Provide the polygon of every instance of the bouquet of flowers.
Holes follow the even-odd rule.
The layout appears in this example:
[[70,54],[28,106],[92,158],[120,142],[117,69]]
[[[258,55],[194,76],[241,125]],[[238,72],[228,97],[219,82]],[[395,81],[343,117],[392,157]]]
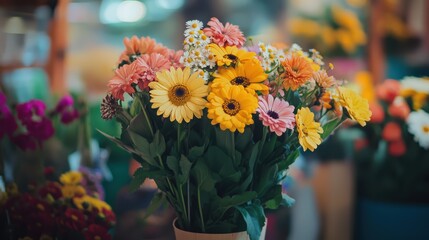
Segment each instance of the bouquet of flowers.
[[79,172],[67,172],[60,176],[60,182],[54,181],[49,181],[40,186],[33,185],[29,188],[31,192],[24,193],[20,193],[14,184],[9,185],[6,192],[0,192],[0,212],[2,229],[8,229],[10,235],[2,236],[5,239],[53,239],[74,240],[78,239],[95,240],[101,239],[106,240],[112,239],[108,231],[115,225],[115,216],[110,207],[107,203],[99,199],[96,193],[91,190],[91,184],[85,176]]
[[122,123],[121,137],[106,136],[130,153],[142,164],[134,175],[133,186],[137,187],[147,178],[154,179],[160,191],[155,200],[166,199],[178,214],[177,227],[187,231],[207,233],[228,233],[247,230],[251,240],[258,239],[265,222],[264,209],[275,209],[281,204],[287,204],[291,201],[282,191],[281,183],[289,166],[299,154],[300,149],[313,151],[345,119],[350,118],[364,125],[371,115],[367,102],[354,92],[341,86],[341,82],[330,76],[319,53],[315,49],[305,52],[297,45],[284,49],[261,43],[244,46],[246,40],[239,28],[229,23],[223,24],[213,17],[204,28],[202,21],[194,20],[186,22],[184,51],[170,50],[149,37],[124,39],[126,49],[120,56],[115,75],[109,82],[110,93],[104,99],[101,106],[102,117],[106,119],[115,118]]
[[356,143],[356,158],[359,195],[376,200],[396,202],[419,203],[429,203],[429,191],[427,187],[429,183],[429,130],[429,80],[423,78],[407,77],[400,81],[392,80],[385,80],[375,91],[378,100],[370,104],[373,115],[368,125],[364,130],[364,135]]

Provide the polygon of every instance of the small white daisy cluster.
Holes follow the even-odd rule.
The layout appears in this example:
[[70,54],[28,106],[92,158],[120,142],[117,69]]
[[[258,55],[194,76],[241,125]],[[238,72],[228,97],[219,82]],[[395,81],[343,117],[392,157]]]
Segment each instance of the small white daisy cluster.
[[211,69],[215,67],[216,65],[214,57],[210,53],[208,46],[210,42],[210,38],[205,35],[202,29],[203,25],[202,21],[195,20],[186,22],[185,38],[184,43],[184,53],[180,60],[181,63],[186,67],[191,68],[194,72],[198,72],[206,81],[209,79],[209,75],[208,71],[203,71],[202,69],[210,68]]
[[[259,54],[261,62],[262,68],[263,66],[264,71],[270,71],[278,65],[280,64],[280,62],[284,60],[286,56],[285,52],[274,47],[268,44],[268,45],[265,44],[261,42],[258,43],[259,50]],[[271,75],[275,74],[275,70],[269,73]]]

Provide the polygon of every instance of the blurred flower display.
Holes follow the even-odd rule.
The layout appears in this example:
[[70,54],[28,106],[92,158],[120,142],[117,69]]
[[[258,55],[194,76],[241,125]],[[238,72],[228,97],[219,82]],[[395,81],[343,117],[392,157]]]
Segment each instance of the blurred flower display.
[[87,192],[82,184],[85,177],[81,172],[67,172],[60,176],[60,181],[48,181],[41,185],[32,185],[29,192],[19,192],[16,185],[12,184],[8,187],[6,192],[1,192],[0,205],[0,214],[3,219],[9,219],[8,222],[1,222],[3,229],[10,229],[10,235],[6,237],[13,239],[71,239],[75,240],[80,239],[93,240],[100,239],[107,240],[112,239],[108,232],[115,224],[115,215],[107,203],[99,199],[96,194]]
[[364,129],[364,137],[358,141],[356,156],[358,171],[359,195],[377,200],[413,203],[429,203],[429,189],[427,189],[429,176],[429,132],[429,79],[411,77],[407,77],[399,81],[388,79],[375,90],[377,99],[369,104],[374,115],[368,124],[368,128]]

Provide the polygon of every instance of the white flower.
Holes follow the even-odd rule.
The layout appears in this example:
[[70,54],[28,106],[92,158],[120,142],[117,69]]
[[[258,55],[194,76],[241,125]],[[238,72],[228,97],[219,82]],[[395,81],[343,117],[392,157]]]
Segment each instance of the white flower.
[[426,149],[429,149],[429,114],[423,110],[419,110],[419,111],[410,112],[407,122],[409,130],[410,133],[414,135],[414,140],[419,143],[420,146]]
[[401,89],[410,89],[415,91],[424,93],[429,94],[429,80],[421,78],[413,77],[405,77],[401,82]]
[[196,20],[189,20],[191,21],[187,21],[186,24],[187,29],[193,29],[197,31],[201,29],[203,25],[204,24],[200,21]]

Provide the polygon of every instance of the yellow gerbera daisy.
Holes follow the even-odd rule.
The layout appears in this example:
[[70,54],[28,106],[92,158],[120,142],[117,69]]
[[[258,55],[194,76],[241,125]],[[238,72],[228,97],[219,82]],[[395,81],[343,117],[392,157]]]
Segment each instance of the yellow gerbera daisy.
[[256,60],[246,62],[246,63],[238,65],[234,68],[223,68],[213,75],[215,78],[211,86],[212,91],[216,91],[223,87],[227,85],[240,85],[244,87],[248,92],[252,94],[256,94],[255,90],[256,91],[261,91],[266,94],[269,90],[268,86],[263,83],[267,78],[267,76],[258,60],[254,59]]
[[215,44],[209,44],[209,49],[215,58],[218,66],[227,66],[227,67],[231,65],[236,66],[238,62],[239,63],[243,63],[252,59],[255,57],[256,53],[252,52],[247,52],[246,50],[240,49],[234,46],[228,46],[225,48],[219,46]]
[[258,106],[258,101],[257,97],[247,92],[243,86],[228,85],[218,91],[219,92],[211,92],[208,97],[208,101],[207,105],[208,111],[208,118],[212,120],[211,123],[213,125],[220,124],[220,128],[223,130],[229,129],[232,133],[237,130],[242,134],[246,125],[253,124],[252,113],[255,113],[256,109]]
[[341,106],[346,109],[348,114],[350,118],[358,122],[361,126],[365,126],[366,122],[370,120],[372,114],[369,108],[368,100],[365,99],[358,94],[352,90],[347,88],[339,87],[338,90],[338,100]]
[[76,196],[81,196],[86,194],[86,192],[84,188],[82,186],[78,185],[65,185],[61,187],[62,195],[66,198],[72,198]]
[[208,93],[208,86],[205,85],[205,81],[200,77],[198,73],[191,73],[190,68],[185,68],[182,72],[181,68],[174,69],[176,68],[171,67],[170,70],[165,70],[156,74],[157,81],[149,83],[149,87],[152,89],[150,92],[152,108],[158,108],[157,115],[163,115],[164,118],[170,117],[170,121],[176,121],[180,124],[183,120],[188,123],[194,117],[201,118],[202,114],[202,110],[207,102],[204,98]]
[[69,185],[73,185],[80,184],[82,179],[82,175],[80,172],[76,171],[70,171],[66,173],[65,173],[60,176],[60,181],[62,184]]
[[303,148],[305,152],[308,148],[310,151],[314,151],[317,147],[317,146],[321,144],[322,140],[321,136],[319,135],[323,133],[323,128],[321,127],[319,122],[314,121],[314,115],[309,108],[305,107],[298,110],[298,111],[295,117],[296,119],[296,123],[298,134],[299,143]]
[[98,209],[100,212],[104,209],[109,210],[111,210],[111,207],[105,202],[101,200],[88,195],[83,195],[85,196],[74,197],[73,199],[73,203],[76,205],[78,209],[88,209],[90,210],[94,208]]

